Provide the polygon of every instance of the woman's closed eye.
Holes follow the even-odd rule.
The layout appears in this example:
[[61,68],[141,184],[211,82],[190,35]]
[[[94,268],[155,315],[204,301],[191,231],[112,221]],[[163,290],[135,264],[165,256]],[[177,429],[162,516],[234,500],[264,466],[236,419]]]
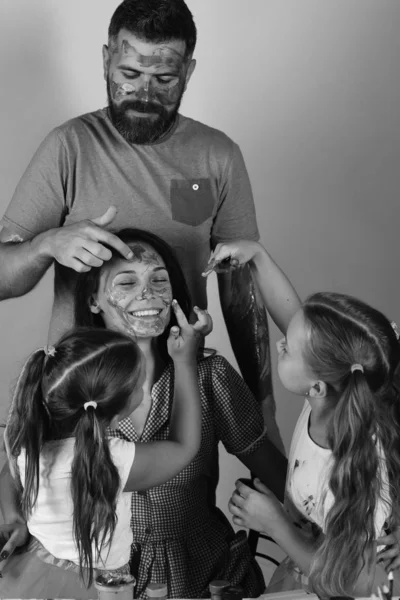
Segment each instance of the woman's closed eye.
[[122,280],[117,282],[114,284],[120,287],[128,287],[133,286],[138,282],[135,280]]

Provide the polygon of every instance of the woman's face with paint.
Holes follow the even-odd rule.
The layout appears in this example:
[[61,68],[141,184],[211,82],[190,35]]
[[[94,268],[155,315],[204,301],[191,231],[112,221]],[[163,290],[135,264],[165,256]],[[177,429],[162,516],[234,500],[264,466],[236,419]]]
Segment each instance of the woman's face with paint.
[[135,337],[146,338],[156,337],[162,334],[170,321],[170,314],[173,295],[169,276],[162,258],[150,245],[140,242],[128,243],[133,252],[133,259],[129,260],[114,258],[103,266],[100,276],[98,290],[90,300],[90,308],[92,312],[101,314],[107,328],[114,329]]

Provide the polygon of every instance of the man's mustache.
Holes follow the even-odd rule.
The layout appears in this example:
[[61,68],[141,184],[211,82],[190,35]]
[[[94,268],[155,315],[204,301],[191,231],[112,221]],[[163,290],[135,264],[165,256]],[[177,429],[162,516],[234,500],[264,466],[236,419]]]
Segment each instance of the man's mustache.
[[165,110],[163,106],[150,102],[143,102],[136,100],[126,100],[122,103],[121,108],[125,111],[130,110],[134,110],[135,112],[144,113],[163,115],[165,114]]

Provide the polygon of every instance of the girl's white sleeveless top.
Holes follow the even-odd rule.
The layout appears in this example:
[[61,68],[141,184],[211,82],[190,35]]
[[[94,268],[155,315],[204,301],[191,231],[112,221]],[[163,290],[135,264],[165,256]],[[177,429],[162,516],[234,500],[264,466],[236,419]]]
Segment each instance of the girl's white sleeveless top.
[[[53,556],[79,564],[79,557],[76,545],[73,538],[73,503],[70,489],[71,475],[71,467],[74,451],[74,437],[68,439],[46,443],[40,456],[39,489],[37,500],[27,524],[29,530]],[[103,548],[99,560],[95,562],[94,568],[103,569],[116,569],[129,562],[131,545],[133,538],[130,526],[131,514],[131,493],[122,492],[125,486],[135,455],[135,444],[118,438],[109,438],[109,445],[112,459],[119,472],[121,482],[116,505],[117,522],[112,543]],[[17,460],[22,486],[25,486],[25,452],[23,449]],[[92,555],[95,559],[95,550]]]

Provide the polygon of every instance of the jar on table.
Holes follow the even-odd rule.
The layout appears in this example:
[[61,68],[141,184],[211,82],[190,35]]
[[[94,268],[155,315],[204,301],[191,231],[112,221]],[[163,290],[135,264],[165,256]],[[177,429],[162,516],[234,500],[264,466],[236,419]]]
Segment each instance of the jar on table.
[[167,600],[168,589],[166,583],[150,583],[146,588],[146,594],[148,599]]
[[226,580],[214,580],[209,584],[209,588],[211,596],[211,600],[221,600],[221,595],[223,590],[228,587],[230,586],[230,582]]
[[244,589],[240,586],[230,586],[228,587],[223,589],[221,595],[221,600],[243,600],[244,596]]

